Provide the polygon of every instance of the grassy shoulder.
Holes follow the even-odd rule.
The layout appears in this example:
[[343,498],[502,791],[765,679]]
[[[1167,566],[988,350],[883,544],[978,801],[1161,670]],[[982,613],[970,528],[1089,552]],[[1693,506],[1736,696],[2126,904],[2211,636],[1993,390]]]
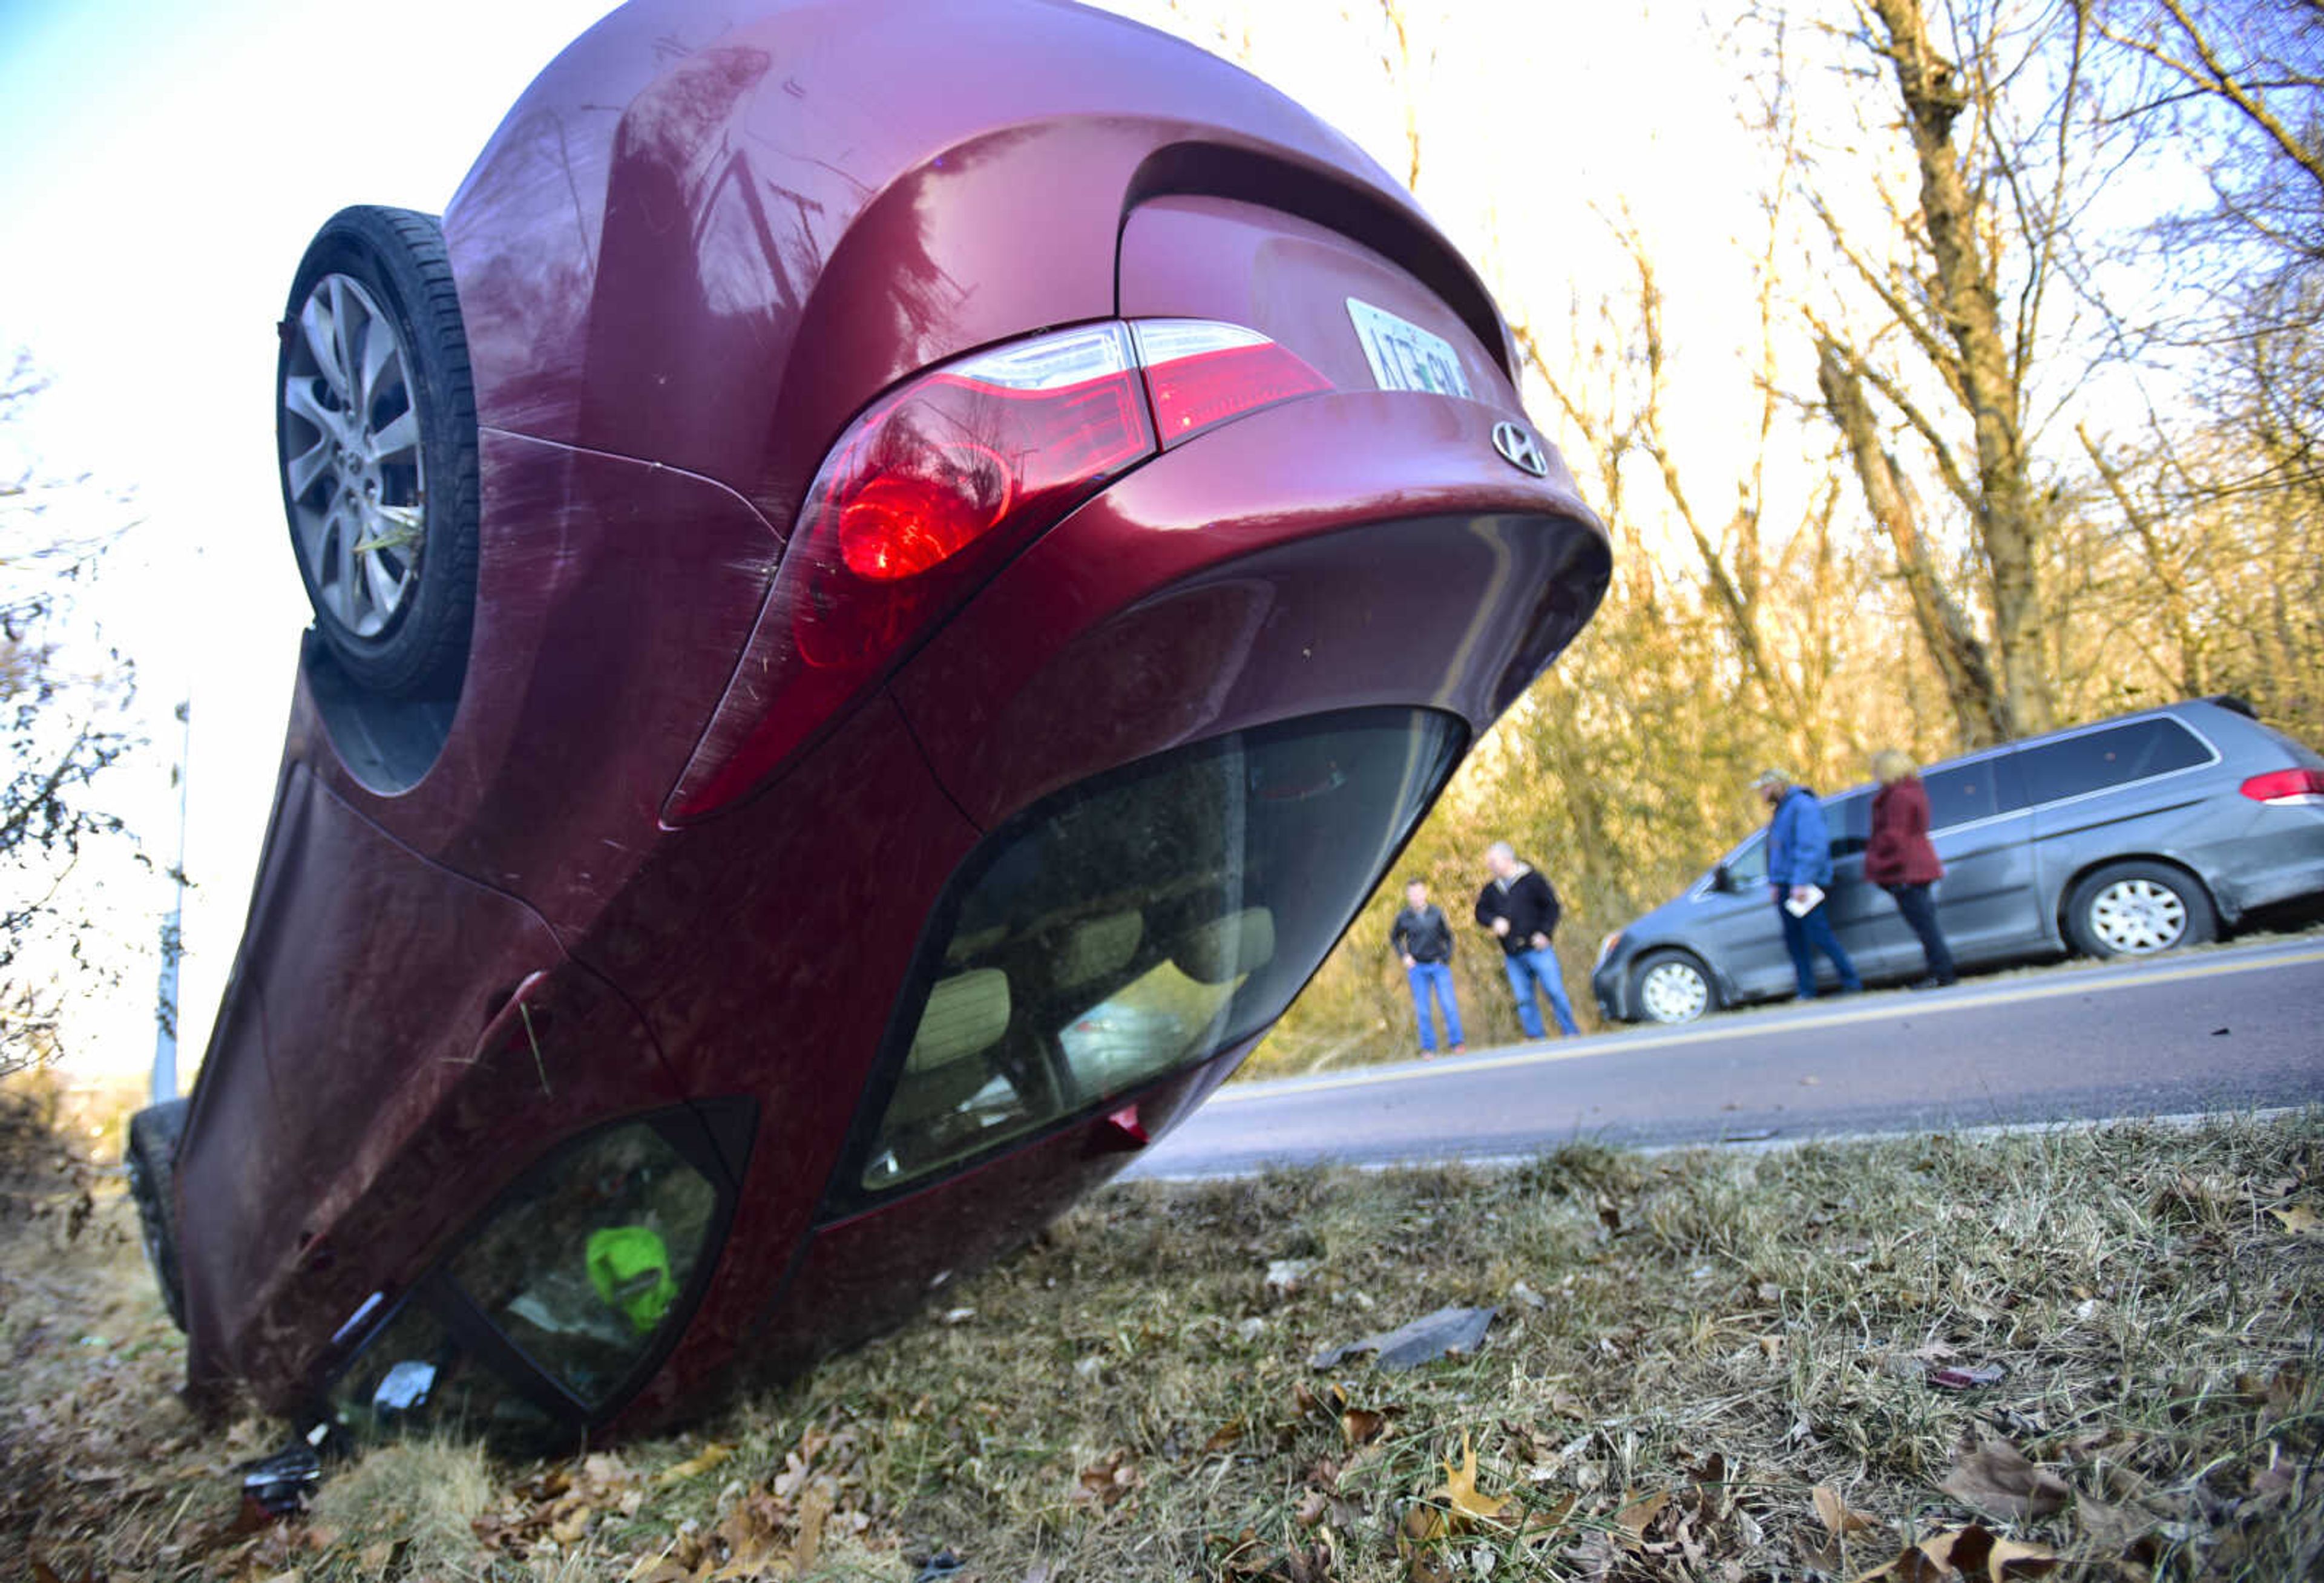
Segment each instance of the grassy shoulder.
[[[0,1390],[0,1548],[25,1548],[59,1576],[374,1577],[1040,1578],[1860,1578],[1926,1541],[1978,1576],[2026,1575],[2046,1551],[2083,1578],[2280,1578],[2310,1574],[2324,1558],[2324,1373],[2316,1325],[2324,1309],[2324,1115],[2184,1130],[2141,1127],[1975,1141],[1941,1137],[1738,1156],[1565,1149],[1515,1172],[1298,1173],[1224,1184],[1127,1184],[1097,1196],[1019,1256],[953,1292],[952,1304],[685,1435],[558,1463],[500,1464],[456,1441],[391,1447],[337,1471],[310,1514],[261,1532],[236,1531],[230,1463],[267,1446],[264,1424],[197,1425],[169,1394],[179,1346],[146,1291],[123,1205],[102,1193],[75,1236],[60,1219],[13,1237],[0,1263],[0,1339],[13,1362]],[[1457,1302],[1499,1309],[1480,1350],[1397,1374],[1356,1360],[1319,1371],[1310,1355]],[[1889,1577],[1950,1577],[1923,1552]]]

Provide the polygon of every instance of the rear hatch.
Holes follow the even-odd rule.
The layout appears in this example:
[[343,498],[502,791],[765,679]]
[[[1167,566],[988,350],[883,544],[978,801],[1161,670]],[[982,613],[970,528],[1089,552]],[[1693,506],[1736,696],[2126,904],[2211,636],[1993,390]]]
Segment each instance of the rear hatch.
[[1150,200],[1132,211],[1121,237],[1118,305],[1124,318],[1202,318],[1238,325],[1264,334],[1304,360],[1336,389],[1424,391],[1471,399],[1517,418],[1523,411],[1497,350],[1484,345],[1473,326],[1420,280],[1366,244],[1313,221],[1248,202],[1210,196],[1169,196]]

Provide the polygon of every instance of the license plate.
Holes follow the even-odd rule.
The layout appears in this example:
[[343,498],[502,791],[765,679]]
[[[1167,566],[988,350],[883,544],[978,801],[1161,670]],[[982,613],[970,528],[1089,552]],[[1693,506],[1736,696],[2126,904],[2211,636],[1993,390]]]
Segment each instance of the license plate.
[[1377,382],[1382,390],[1471,397],[1471,391],[1454,347],[1441,336],[1373,305],[1351,298],[1347,299],[1347,308]]

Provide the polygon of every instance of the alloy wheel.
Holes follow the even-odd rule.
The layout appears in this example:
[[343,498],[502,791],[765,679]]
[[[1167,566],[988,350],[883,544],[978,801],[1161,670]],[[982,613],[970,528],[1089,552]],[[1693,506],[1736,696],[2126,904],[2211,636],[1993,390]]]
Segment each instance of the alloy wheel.
[[2179,943],[2187,932],[2188,910],[2184,899],[2169,887],[2146,878],[2121,879],[2103,888],[2091,899],[2088,917],[2091,934],[2110,951],[2122,954],[2145,954],[2164,950]]
[[392,321],[358,281],[335,272],[318,279],[296,317],[281,393],[286,473],[294,543],[319,603],[355,639],[376,639],[389,629],[415,595],[425,535],[422,424],[409,350]]

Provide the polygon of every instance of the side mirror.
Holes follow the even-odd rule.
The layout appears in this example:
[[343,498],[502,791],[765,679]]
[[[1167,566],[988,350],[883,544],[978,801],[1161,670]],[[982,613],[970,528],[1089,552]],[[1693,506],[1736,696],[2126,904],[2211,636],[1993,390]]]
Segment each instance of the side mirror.
[[1711,884],[1714,890],[1723,892],[1731,891],[1734,888],[1731,876],[1726,865],[1721,862],[1715,865],[1711,874]]

